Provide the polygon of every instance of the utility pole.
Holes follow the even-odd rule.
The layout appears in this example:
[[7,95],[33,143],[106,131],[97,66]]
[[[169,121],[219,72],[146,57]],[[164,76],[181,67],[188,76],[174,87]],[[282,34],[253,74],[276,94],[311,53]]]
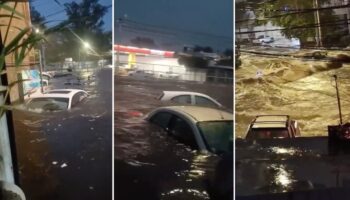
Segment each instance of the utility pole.
[[338,108],[339,111],[340,125],[344,124],[343,123],[342,118],[341,105],[339,93],[337,78],[337,75],[332,76],[334,77],[335,81],[336,92],[337,96]]
[[40,81],[41,93],[44,93],[43,82],[42,74],[43,68],[43,60],[44,62],[43,55],[43,46],[44,45],[40,44],[39,55],[39,63],[40,63],[39,67],[40,77]]
[[316,28],[315,32],[316,30],[316,36],[317,46],[319,47],[323,47],[322,38],[321,25],[319,11],[318,0],[314,0],[313,2],[314,4],[314,8],[317,9],[315,13]]

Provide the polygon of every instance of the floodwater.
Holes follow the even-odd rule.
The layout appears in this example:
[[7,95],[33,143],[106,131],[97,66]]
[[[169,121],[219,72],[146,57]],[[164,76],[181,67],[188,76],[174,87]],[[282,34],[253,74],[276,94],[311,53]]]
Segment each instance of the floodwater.
[[[232,153],[229,159],[231,162],[226,163],[221,167],[223,161],[217,156],[197,152],[169,137],[165,132],[143,120],[144,116],[153,109],[166,104],[160,102],[156,99],[163,90],[169,90],[192,91],[205,93],[215,98],[225,106],[232,109],[232,86],[226,85],[202,84],[169,80],[137,80],[126,77],[115,76],[115,142],[114,146],[115,156],[115,198],[120,200],[147,199],[188,200],[219,199],[229,198],[232,194],[233,186],[232,180],[233,170],[233,160]],[[222,190],[220,197],[213,197],[216,193],[211,191],[216,190],[218,186]],[[217,171],[219,171],[223,178],[218,181],[211,178],[219,176]],[[216,170],[219,166],[222,170]],[[217,187],[210,187],[214,185]]]
[[[334,78],[332,76],[336,74],[339,78],[339,88],[343,113],[343,121],[346,122],[350,120],[350,113],[348,112],[350,104],[349,100],[350,94],[347,89],[350,85],[350,65],[345,63],[335,62],[324,60],[319,61],[310,59],[309,60],[297,58],[291,58],[265,57],[257,55],[246,54],[242,54],[241,58],[242,64],[236,72],[236,137],[245,137],[245,132],[249,124],[256,115],[267,114],[287,114],[299,122],[302,136],[316,136],[327,135],[327,125],[335,125],[339,124],[339,118]],[[338,54],[334,53],[328,55],[335,58]],[[263,74],[259,79],[257,73]],[[347,52],[343,53],[336,52],[339,54],[347,54]]]
[[[339,118],[335,86],[333,75],[337,75],[341,100],[344,122],[348,122],[350,117],[348,99],[350,95],[347,89],[350,85],[350,64],[338,62],[334,59],[340,54],[347,55],[347,52],[329,52],[327,59],[320,60],[283,57],[254,55],[245,53],[241,56],[242,65],[236,71],[236,132],[236,194],[240,197],[267,194],[284,194],[289,192],[325,190],[328,197],[333,192],[328,189],[349,187],[350,179],[350,171],[349,154],[345,152],[338,154],[332,154],[329,148],[327,134],[327,125],[339,125]],[[286,114],[297,120],[301,128],[301,134],[302,138],[282,140],[269,140],[250,143],[239,138],[245,138],[245,132],[249,124],[254,117],[262,114]],[[297,199],[308,195],[312,199],[310,194],[294,195],[289,195],[290,199]],[[264,199],[278,199],[277,196],[269,196]],[[332,196],[337,197],[342,192],[338,192]],[[292,52],[296,55],[303,52]],[[287,198],[286,194],[283,199]]]
[[[112,95],[111,87],[112,83],[112,69],[102,69],[92,73],[84,73],[79,75],[84,82],[84,84],[77,86],[85,90],[90,94],[87,100],[69,111],[65,111],[49,113],[35,113],[17,110],[13,112],[17,153],[20,186],[25,192],[27,199],[31,200],[64,199],[68,200],[83,199],[111,199],[112,193],[112,158]],[[72,76],[66,76],[52,79],[52,87],[58,89],[71,87],[64,87],[64,83],[69,79],[76,79]]]

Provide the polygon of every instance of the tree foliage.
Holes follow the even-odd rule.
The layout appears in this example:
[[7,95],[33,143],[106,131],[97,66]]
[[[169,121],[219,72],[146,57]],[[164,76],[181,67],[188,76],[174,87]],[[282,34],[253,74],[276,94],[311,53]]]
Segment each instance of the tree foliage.
[[[313,0],[304,1],[306,0],[259,0],[254,3],[251,1],[245,1],[239,6],[242,8],[249,8],[254,11],[257,19],[266,19],[264,20],[257,20],[255,24],[256,26],[265,24],[268,22],[283,29],[281,32],[285,37],[290,38],[294,37],[300,39],[302,43],[313,41],[315,41],[316,33],[316,29],[318,25],[315,15],[315,6]],[[343,28],[347,26],[344,22],[339,22],[340,18],[335,14],[333,9],[325,9],[319,11],[322,36],[322,40],[328,43],[334,39],[339,37],[344,34]],[[330,0],[318,0],[318,7],[323,7],[330,6]]]
[[82,0],[82,2],[78,3],[74,1],[70,3],[64,3],[67,19],[58,25],[56,30],[50,37],[50,44],[48,44],[47,56],[49,61],[61,61],[67,57],[71,57],[75,60],[79,60],[80,57],[84,56],[84,58],[88,57],[91,59],[99,59],[96,55],[92,55],[92,52],[88,52],[84,49],[83,44],[84,41],[89,43],[96,53],[100,54],[111,50],[112,46],[112,39],[111,31],[104,31],[103,28],[104,23],[103,18],[108,11],[109,7],[101,5],[98,0]]

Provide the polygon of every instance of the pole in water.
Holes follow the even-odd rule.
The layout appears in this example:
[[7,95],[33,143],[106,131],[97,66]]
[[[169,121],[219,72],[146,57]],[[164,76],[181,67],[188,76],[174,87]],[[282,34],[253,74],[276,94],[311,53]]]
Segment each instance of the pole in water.
[[340,124],[341,125],[343,124],[342,119],[341,106],[339,92],[337,80],[337,75],[332,76],[334,77],[335,81],[336,90],[337,96],[338,108],[339,112]]

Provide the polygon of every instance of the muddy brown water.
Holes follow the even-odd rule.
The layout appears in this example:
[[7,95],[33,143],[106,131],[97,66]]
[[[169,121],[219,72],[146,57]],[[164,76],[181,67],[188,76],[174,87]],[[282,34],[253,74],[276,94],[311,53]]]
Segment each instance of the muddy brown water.
[[[339,121],[333,75],[338,75],[341,100],[343,112],[343,120],[346,122],[350,120],[349,109],[348,93],[350,65],[346,63],[333,63],[329,61],[290,59],[276,57],[272,58],[242,54],[242,65],[236,72],[236,138],[244,138],[249,124],[256,115],[269,114],[286,114],[297,120],[301,128],[301,136],[307,137],[295,140],[277,140],[263,144],[258,142],[248,145],[243,145],[238,141],[236,148],[236,194],[242,197],[246,196],[304,191],[329,190],[342,187],[349,188],[350,173],[349,154],[333,155],[328,152],[327,125],[337,125]],[[260,77],[255,76],[258,71],[262,73]]]

